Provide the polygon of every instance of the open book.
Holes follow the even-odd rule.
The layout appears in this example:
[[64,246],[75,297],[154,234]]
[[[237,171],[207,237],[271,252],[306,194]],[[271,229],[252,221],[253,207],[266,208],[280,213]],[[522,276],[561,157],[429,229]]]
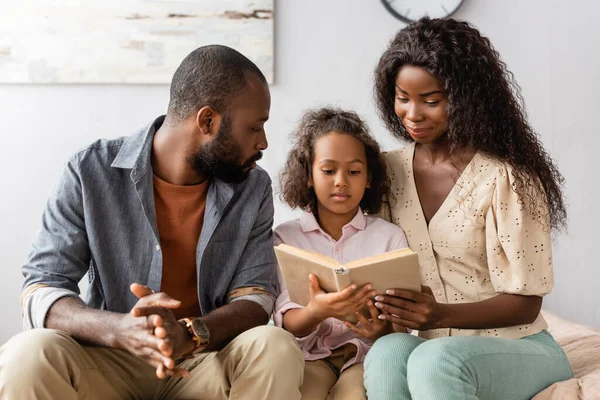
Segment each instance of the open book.
[[333,292],[342,290],[353,283],[359,287],[370,282],[377,293],[385,293],[385,289],[394,288],[407,289],[420,292],[421,288],[420,274],[417,254],[408,248],[385,253],[360,259],[341,265],[338,261],[321,254],[301,249],[285,244],[281,244],[275,247],[275,251],[279,264],[291,301],[306,307],[310,299],[309,290],[310,282],[308,276],[312,273],[318,277],[322,289],[326,292]]

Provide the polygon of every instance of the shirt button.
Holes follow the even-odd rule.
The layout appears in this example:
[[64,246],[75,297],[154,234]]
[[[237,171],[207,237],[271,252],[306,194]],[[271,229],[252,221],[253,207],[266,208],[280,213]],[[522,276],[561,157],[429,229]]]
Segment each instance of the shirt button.
[[161,249],[160,245],[156,245],[156,251],[160,251]]

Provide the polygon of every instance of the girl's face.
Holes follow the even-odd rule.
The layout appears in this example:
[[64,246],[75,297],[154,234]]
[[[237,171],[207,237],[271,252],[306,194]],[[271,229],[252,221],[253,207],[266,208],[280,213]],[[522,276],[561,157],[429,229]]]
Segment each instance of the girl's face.
[[431,143],[442,136],[448,127],[447,99],[438,79],[423,68],[405,64],[398,72],[395,84],[395,101],[394,106],[396,114],[400,119],[409,134],[415,142],[423,144]]
[[314,144],[314,153],[312,169],[312,177],[309,181],[309,186],[313,187],[316,194],[319,219],[331,214],[348,216],[348,222],[354,217],[357,212],[365,191],[369,184],[366,153],[363,143],[350,135],[333,131],[319,137]]

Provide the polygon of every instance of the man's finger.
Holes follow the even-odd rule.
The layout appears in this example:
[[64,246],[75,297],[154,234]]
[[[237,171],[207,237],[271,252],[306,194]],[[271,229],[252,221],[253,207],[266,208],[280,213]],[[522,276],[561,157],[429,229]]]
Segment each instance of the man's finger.
[[160,292],[143,297],[138,302],[135,307],[159,306],[159,307],[172,309],[177,308],[181,305],[180,301],[172,298],[164,292]]
[[154,331],[157,327],[161,327],[163,323],[163,319],[160,315],[154,314],[151,315],[147,317],[146,318],[146,327]]
[[155,293],[153,290],[147,286],[142,285],[137,283],[132,283],[130,286],[130,290],[136,297],[141,298]]
[[166,374],[170,376],[177,377],[181,377],[183,378],[191,376],[189,371],[182,368],[177,368],[179,367],[172,369],[166,369]]
[[162,380],[163,379],[167,376],[164,365],[161,362],[156,369],[156,374],[157,378]]
[[154,314],[159,315],[165,319],[169,317],[171,312],[166,310],[164,307],[156,306],[155,305],[143,306],[136,305],[132,308],[131,313],[134,317],[140,317],[149,316]]
[[154,335],[150,333],[146,333],[144,338],[141,341],[143,342],[143,346],[149,349],[156,350],[160,349],[161,346],[164,339],[159,338]]
[[175,362],[171,357],[163,355],[160,351],[150,347],[146,347],[146,349],[141,351],[143,355],[139,356],[149,364],[158,369],[158,365],[160,364],[164,365],[166,369],[175,368]]
[[168,335],[168,333],[164,326],[159,326],[154,329],[154,335],[162,339],[166,339]]

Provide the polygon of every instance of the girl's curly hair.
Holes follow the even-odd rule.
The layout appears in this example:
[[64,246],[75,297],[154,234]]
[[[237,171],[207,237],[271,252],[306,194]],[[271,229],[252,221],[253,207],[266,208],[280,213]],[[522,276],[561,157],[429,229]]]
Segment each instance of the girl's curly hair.
[[566,213],[562,190],[564,180],[550,156],[544,149],[537,135],[529,124],[518,84],[488,39],[470,24],[452,19],[430,19],[425,17],[398,32],[381,58],[375,71],[375,99],[380,116],[392,134],[405,141],[412,140],[394,110],[395,94],[395,81],[400,68],[406,65],[421,67],[439,79],[447,97],[448,126],[446,134],[450,147],[450,156],[455,157],[460,149],[469,148],[483,152],[512,166],[515,183],[514,189],[529,212],[538,219],[548,217],[537,212],[538,197],[541,192],[545,195],[551,227],[560,229],[566,226]]
[[390,180],[387,173],[386,164],[377,142],[369,133],[368,125],[354,112],[342,110],[337,108],[326,107],[307,111],[301,120],[297,128],[292,134],[294,145],[290,152],[285,166],[280,175],[280,196],[291,208],[299,208],[313,213],[317,213],[317,199],[313,187],[308,187],[308,183],[311,178],[315,144],[318,138],[333,131],[354,137],[364,145],[367,162],[367,168],[370,180],[370,188],[366,189],[360,204],[363,211],[372,214],[376,213],[381,209],[384,198],[388,198],[390,194]]

